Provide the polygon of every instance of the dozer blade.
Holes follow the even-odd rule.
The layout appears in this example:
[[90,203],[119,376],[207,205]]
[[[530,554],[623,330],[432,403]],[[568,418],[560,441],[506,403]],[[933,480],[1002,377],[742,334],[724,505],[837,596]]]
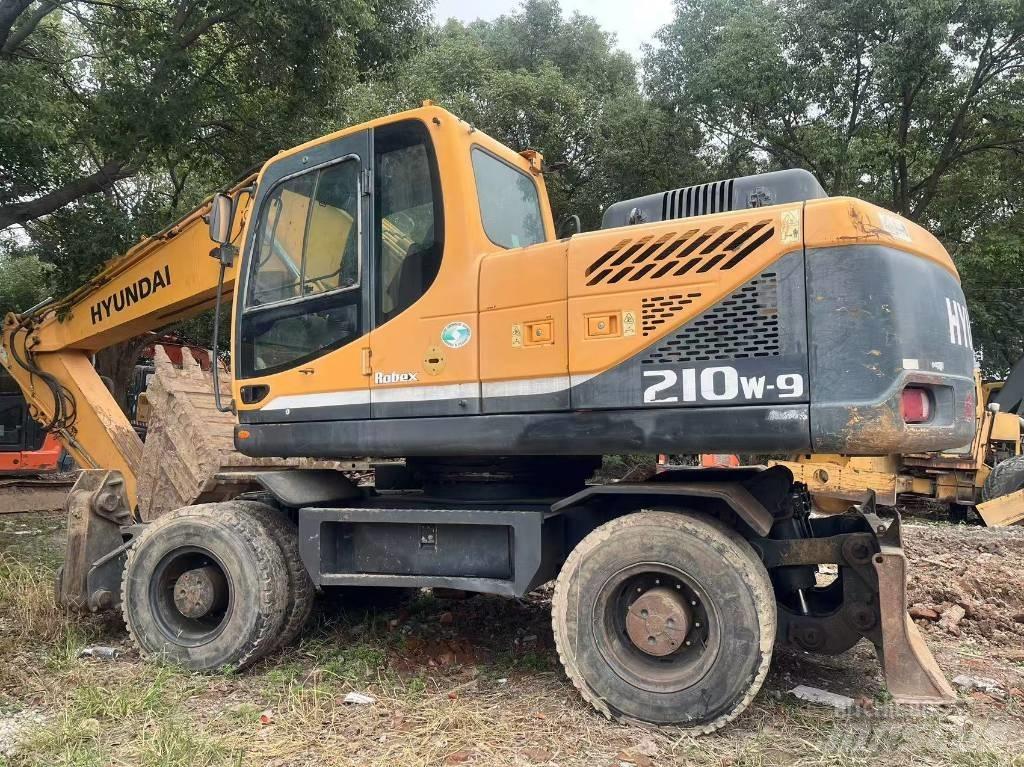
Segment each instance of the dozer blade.
[[955,702],[956,696],[907,611],[907,560],[901,544],[900,521],[898,515],[878,539],[880,552],[874,556],[873,563],[877,574],[881,623],[882,645],[877,651],[885,674],[887,687],[895,702],[902,704],[949,704]]
[[[357,462],[320,461],[308,459],[249,458],[235,450],[233,439],[234,415],[216,410],[211,373],[203,370],[186,348],[182,350],[182,368],[176,368],[162,346],[155,346],[155,371],[145,392],[151,410],[138,480],[139,514],[142,521],[149,521],[169,511],[195,503],[220,500],[257,487],[252,480],[255,474],[266,469],[301,468],[355,469],[364,468]],[[221,371],[219,378],[224,402],[230,398],[231,376]]]

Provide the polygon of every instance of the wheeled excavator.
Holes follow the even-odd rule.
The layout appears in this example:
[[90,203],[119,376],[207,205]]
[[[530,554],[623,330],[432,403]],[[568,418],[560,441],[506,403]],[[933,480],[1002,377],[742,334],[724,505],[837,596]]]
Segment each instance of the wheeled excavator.
[[[945,703],[955,696],[906,613],[906,568],[898,518],[880,518],[868,493],[843,514],[815,515],[807,491],[785,467],[670,470],[644,482],[592,482],[603,455],[622,453],[813,452],[871,455],[939,450],[970,441],[976,408],[968,315],[955,266],[938,241],[916,224],[858,199],[828,197],[810,173],[792,170],[701,184],[614,203],[596,231],[556,231],[545,190],[543,156],[533,149],[515,152],[448,112],[429,104],[342,130],[273,156],[262,168],[110,263],[100,275],[64,299],[4,321],[1,361],[20,385],[37,419],[63,442],[83,470],[68,500],[69,534],[60,592],[64,604],[86,609],[120,609],[139,651],[200,671],[248,666],[298,637],[318,588],[442,587],[517,597],[553,580],[552,629],[566,674],[596,710],[622,721],[681,725],[700,733],[723,727],[750,703],[765,678],[776,643],[834,655],[866,638],[877,648],[890,692],[898,702]],[[235,449],[255,462],[386,458],[369,485],[352,482],[342,471],[293,465],[248,472],[244,490],[157,514],[140,512],[140,441],[89,362],[95,350],[212,308],[231,329],[231,380],[212,381],[219,417],[231,420]]]

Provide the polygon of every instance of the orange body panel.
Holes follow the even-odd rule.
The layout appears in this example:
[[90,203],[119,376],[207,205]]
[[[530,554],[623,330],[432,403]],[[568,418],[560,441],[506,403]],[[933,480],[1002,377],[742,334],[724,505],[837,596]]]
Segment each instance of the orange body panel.
[[845,245],[868,245],[877,244],[909,252],[934,262],[960,280],[951,258],[936,237],[918,225],[882,208],[854,198],[836,197],[823,199],[811,200],[805,203],[805,245],[807,249]]
[[485,389],[489,383],[529,378],[565,377],[568,373],[568,354],[569,342],[566,293],[567,275],[567,243],[560,241],[489,255],[482,262],[480,283],[480,373]]

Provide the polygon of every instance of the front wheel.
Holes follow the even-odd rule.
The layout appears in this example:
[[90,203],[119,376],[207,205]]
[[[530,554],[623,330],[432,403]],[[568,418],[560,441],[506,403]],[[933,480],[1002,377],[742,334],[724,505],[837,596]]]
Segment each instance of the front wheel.
[[129,632],[145,657],[158,657],[196,671],[246,668],[278,645],[287,615],[289,594],[286,564],[281,547],[259,521],[238,504],[214,503],[182,508],[163,516],[147,526],[130,549],[122,583],[122,609]]
[[712,732],[728,723],[749,705],[768,672],[776,631],[776,605],[769,575],[749,545],[735,532],[710,518],[665,512],[641,512],[618,518],[594,530],[573,550],[559,574],[553,599],[553,627],[556,644],[568,677],[592,705],[607,716],[626,722],[684,726],[698,733]]

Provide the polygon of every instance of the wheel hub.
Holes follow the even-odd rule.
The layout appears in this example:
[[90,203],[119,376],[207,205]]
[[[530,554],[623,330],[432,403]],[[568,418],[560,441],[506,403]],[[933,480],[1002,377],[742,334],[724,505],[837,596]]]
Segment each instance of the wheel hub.
[[208,565],[183,572],[174,584],[173,596],[175,606],[185,617],[198,619],[223,608],[227,605],[228,591],[226,579],[218,567]]
[[633,644],[644,653],[657,657],[665,657],[679,650],[685,643],[686,637],[693,626],[693,611],[679,590],[658,586],[645,591],[630,604],[626,618],[626,632]]

